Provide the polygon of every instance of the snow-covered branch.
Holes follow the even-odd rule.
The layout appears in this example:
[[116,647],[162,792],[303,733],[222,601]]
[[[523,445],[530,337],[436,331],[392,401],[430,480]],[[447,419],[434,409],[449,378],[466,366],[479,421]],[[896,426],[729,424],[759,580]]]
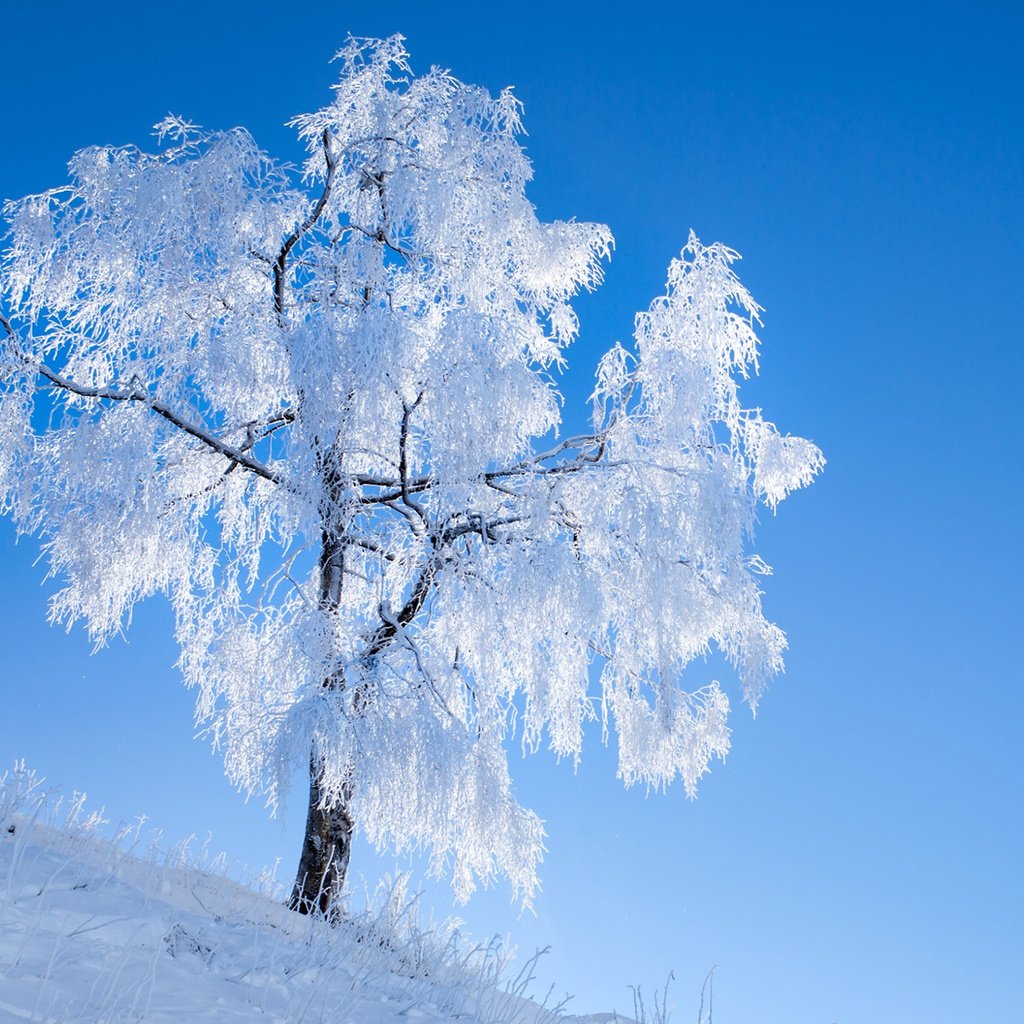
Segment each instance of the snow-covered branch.
[[[210,450],[225,457],[234,465],[248,470],[273,483],[281,483],[281,476],[247,453],[259,439],[250,432],[250,438],[241,446],[233,446],[215,435],[205,427],[184,417],[140,387],[91,386],[80,384],[33,360],[15,347],[14,356],[17,361],[43,378],[49,387],[70,393],[78,397],[102,401],[139,403],[186,434],[199,441]],[[275,420],[261,425],[272,428],[264,436],[291,421],[291,417],[285,414]],[[11,341],[18,342],[10,321],[0,313],[0,322]]]
[[287,263],[290,253],[308,232],[317,224],[324,212],[330,199],[339,158],[332,151],[332,143],[329,131],[325,128],[322,135],[322,143],[326,172],[322,190],[308,216],[285,239],[273,264],[273,289],[275,310],[278,316],[283,316],[286,307]]

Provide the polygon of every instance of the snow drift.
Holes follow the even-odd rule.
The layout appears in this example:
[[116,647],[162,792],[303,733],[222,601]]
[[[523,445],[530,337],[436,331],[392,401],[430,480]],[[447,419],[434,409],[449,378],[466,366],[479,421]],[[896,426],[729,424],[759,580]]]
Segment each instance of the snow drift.
[[144,818],[107,836],[101,814],[86,812],[81,793],[66,799],[21,764],[0,776],[0,1022],[196,1022],[358,1022],[362,1024],[427,1024],[455,1019],[490,1024],[545,1024],[586,1019],[564,1016],[561,1005],[538,1004],[526,998],[536,957],[515,977],[508,974],[514,951],[499,940],[473,945],[458,933],[458,922],[435,923],[422,920],[402,881],[388,884],[369,909],[352,910],[338,927],[287,910],[271,877],[263,874],[244,885],[227,877],[224,857],[210,857],[209,845],[187,840],[169,849],[144,829]]

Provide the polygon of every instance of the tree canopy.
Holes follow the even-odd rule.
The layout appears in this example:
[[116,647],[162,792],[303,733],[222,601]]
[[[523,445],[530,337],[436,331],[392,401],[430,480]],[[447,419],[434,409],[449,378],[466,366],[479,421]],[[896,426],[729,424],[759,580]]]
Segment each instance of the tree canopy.
[[427,849],[461,896],[500,873],[525,900],[535,891],[542,823],[513,797],[506,753],[511,740],[578,759],[588,720],[617,736],[621,779],[661,788],[679,778],[690,795],[712,760],[729,749],[728,698],[716,682],[688,691],[683,670],[715,648],[730,660],[751,708],[782,665],[785,637],[762,613],[760,579],[768,567],[750,550],[758,503],[772,508],[822,468],[822,453],[741,404],[737,383],[757,366],[759,308],[733,272],[736,252],[689,237],[660,295],[637,317],[634,345],[613,347],[597,365],[590,430],[562,437],[559,379],[578,326],[571,298],[599,284],[613,238],[605,225],[539,221],[525,191],[532,171],[521,145],[520,105],[508,89],[495,97],[437,68],[414,76],[400,38],[347,43],[332,103],[293,122],[309,153],[299,172],[265,154],[245,129],[208,133],[176,117],[161,123],[157,152],[102,146],[73,156],[68,185],[6,205],[10,231],[0,273],[0,508],[42,540],[51,571],[62,583],[51,604],[54,622],[83,622],[97,644],[126,628],[137,601],[162,592],[174,607],[181,670],[234,784],[275,801],[294,771],[309,763],[321,811],[339,807],[374,842]]

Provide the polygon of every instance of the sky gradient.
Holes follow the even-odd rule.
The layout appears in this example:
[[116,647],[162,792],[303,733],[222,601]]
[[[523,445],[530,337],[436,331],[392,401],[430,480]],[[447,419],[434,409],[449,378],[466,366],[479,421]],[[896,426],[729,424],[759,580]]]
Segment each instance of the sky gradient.
[[[765,610],[790,636],[787,666],[752,721],[722,665],[694,666],[691,689],[718,676],[733,696],[733,753],[703,781],[698,800],[623,790],[595,731],[578,772],[543,753],[514,765],[520,799],[547,820],[548,848],[535,915],[520,916],[501,887],[457,910],[477,937],[505,930],[524,949],[551,945],[540,979],[574,995],[573,1011],[632,1010],[628,984],[659,988],[671,969],[677,1021],[693,1018],[704,974],[716,964],[716,1024],[918,1024],[1019,1018],[1024,1000],[1024,925],[1021,616],[1021,272],[1024,265],[1024,78],[1009,5],[862,4],[845,12],[820,5],[631,5],[601,16],[588,5],[527,3],[462,12],[462,4],[198,4],[187,0],[144,14],[121,4],[6,9],[0,199],[62,184],[69,155],[87,144],[150,144],[150,126],[171,111],[212,129],[244,124],[271,154],[297,160],[301,151],[285,121],[324,104],[337,69],[327,63],[347,35],[406,34],[414,69],[439,64],[494,91],[512,83],[523,103],[540,217],[605,221],[617,239],[604,287],[576,303],[583,324],[565,383],[567,425],[581,422],[597,359],[663,288],[666,267],[693,227],[706,244],[719,239],[745,255],[738,274],[765,309],[761,376],[742,391],[785,431],[814,439],[830,461],[821,479],[762,518],[756,549],[777,571],[765,584]],[[280,822],[234,793],[192,723],[193,698],[178,681],[168,607],[159,599],[141,607],[125,639],[92,656],[85,635],[46,627],[47,584],[37,545],[0,520],[0,766],[20,756],[54,783],[84,791],[116,821],[145,813],[173,839],[210,830],[232,859],[259,867],[279,857],[285,879],[297,861],[305,798],[298,790]],[[353,868],[372,879],[393,861],[357,846]],[[439,915],[451,909],[444,886],[429,885],[424,901]]]

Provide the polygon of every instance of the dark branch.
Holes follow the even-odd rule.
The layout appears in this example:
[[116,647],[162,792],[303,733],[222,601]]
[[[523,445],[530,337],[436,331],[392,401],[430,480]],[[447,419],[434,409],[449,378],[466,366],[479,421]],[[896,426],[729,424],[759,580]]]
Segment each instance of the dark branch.
[[402,247],[391,240],[383,229],[371,230],[350,221],[345,228],[360,232],[367,237],[384,246],[405,259],[420,258],[420,254]]
[[338,157],[331,153],[329,132],[325,128],[322,139],[327,169],[322,193],[308,216],[284,241],[273,268],[275,310],[279,317],[283,316],[285,308],[285,294],[287,271],[287,259],[294,246],[313,228],[323,213],[329,200],[333,186],[336,169],[338,165]]
[[422,608],[429,594],[439,567],[436,552],[436,545],[432,545],[431,556],[421,572],[412,589],[409,597],[397,615],[384,621],[371,636],[364,654],[365,659],[370,659],[381,653],[392,641],[401,629],[405,628],[416,616]]
[[[45,379],[50,387],[66,391],[80,397],[119,402],[136,402],[146,407],[179,429],[201,442],[211,450],[227,458],[232,464],[230,468],[242,467],[273,483],[281,483],[281,476],[247,453],[252,447],[275,430],[294,421],[295,415],[290,409],[266,421],[246,425],[249,436],[243,445],[236,447],[220,439],[201,426],[189,421],[165,404],[154,399],[147,391],[137,388],[122,390],[111,387],[96,387],[78,384],[28,356],[18,348],[19,340],[8,318],[0,312],[0,323],[10,340],[16,344],[14,351],[19,361]],[[257,426],[270,428],[258,436],[254,436],[254,430]]]
[[124,391],[108,387],[94,387],[77,384],[41,364],[34,363],[26,358],[26,363],[33,366],[38,373],[48,381],[51,387],[65,390],[80,397],[119,402],[136,402],[148,408],[187,434],[198,440],[213,451],[223,456],[236,465],[249,470],[257,475],[274,483],[281,483],[279,475],[248,454],[244,449],[227,444],[200,426],[186,420],[163,403],[154,399],[145,391],[135,389]]
[[[607,435],[606,430],[598,433],[571,437],[545,452],[534,455],[502,470],[490,471],[484,474],[484,481],[489,481],[522,474],[545,474],[574,471],[580,468],[581,464],[597,462],[603,457]],[[565,452],[574,449],[579,451],[575,462],[563,463],[553,466],[542,466],[543,463]],[[595,451],[594,454],[586,454],[587,450]]]
[[527,521],[530,517],[522,515],[509,515],[489,520],[479,513],[469,513],[466,521],[456,526],[449,526],[442,535],[443,544],[448,544],[462,536],[473,534],[478,534],[485,543],[496,543],[499,539],[495,532],[497,528]]
[[397,560],[395,555],[388,551],[381,545],[367,538],[350,534],[343,534],[340,539],[343,544],[358,547],[375,554],[389,561],[394,562]]
[[[143,405],[185,433],[203,443],[206,447],[228,459],[232,464],[242,467],[271,482],[281,483],[280,475],[246,453],[251,444],[240,447],[230,445],[200,426],[187,420],[163,403],[153,398],[147,391],[137,388],[122,390],[112,387],[98,387],[79,384],[65,377],[15,348],[15,353],[19,361],[45,379],[52,388],[63,390],[80,397],[117,402],[135,402]],[[9,320],[0,313],[0,323],[11,340],[17,343],[18,339]]]
[[401,424],[399,444],[400,458],[399,466],[401,486],[401,495],[403,504],[416,513],[426,527],[427,519],[422,507],[412,497],[408,477],[408,469],[407,448],[411,415],[421,401],[424,393],[421,391],[412,405],[403,403],[403,415]]

